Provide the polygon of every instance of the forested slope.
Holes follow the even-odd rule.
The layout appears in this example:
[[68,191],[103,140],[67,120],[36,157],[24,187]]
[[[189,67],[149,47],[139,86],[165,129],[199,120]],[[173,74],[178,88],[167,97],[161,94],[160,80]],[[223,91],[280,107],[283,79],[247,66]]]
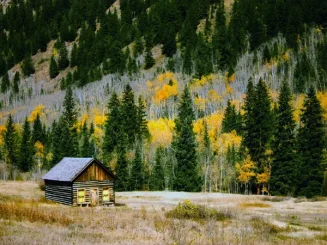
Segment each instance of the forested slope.
[[[64,156],[96,156],[122,176],[120,189],[151,189],[200,190],[238,192],[271,190],[273,194],[312,196],[322,194],[324,173],[325,131],[326,122],[327,46],[326,25],[327,3],[319,1],[247,0],[230,1],[214,0],[166,1],[162,0],[88,1],[63,0],[23,1],[18,0],[4,3],[0,15],[0,66],[1,86],[0,108],[1,157],[7,169],[32,172],[39,167],[47,169]],[[301,182],[299,173],[311,168],[315,170]],[[194,176],[194,186],[183,184],[186,176]],[[289,131],[283,132],[284,119],[289,125]],[[316,136],[310,140],[309,134],[316,130]],[[285,137],[294,143],[286,144]],[[291,148],[282,150],[284,144]],[[305,149],[308,144],[315,149]],[[140,174],[130,177],[131,172]],[[313,123],[316,127],[308,130]]]

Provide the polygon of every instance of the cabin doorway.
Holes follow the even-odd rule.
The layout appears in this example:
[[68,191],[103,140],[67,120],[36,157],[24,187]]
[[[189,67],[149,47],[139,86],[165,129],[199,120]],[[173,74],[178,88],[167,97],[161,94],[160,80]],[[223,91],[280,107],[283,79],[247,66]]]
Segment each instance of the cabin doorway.
[[98,189],[91,189],[90,192],[90,198],[91,206],[93,207],[98,205]]

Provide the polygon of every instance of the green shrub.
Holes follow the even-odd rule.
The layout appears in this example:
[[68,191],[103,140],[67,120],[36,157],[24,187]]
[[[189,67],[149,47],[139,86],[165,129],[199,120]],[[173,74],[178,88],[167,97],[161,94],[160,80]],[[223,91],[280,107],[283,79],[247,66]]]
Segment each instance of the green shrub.
[[230,213],[225,211],[223,212],[213,208],[207,207],[203,205],[199,205],[195,204],[188,200],[187,200],[182,203],[180,203],[173,209],[165,213],[165,214],[167,218],[184,219],[189,219],[197,221],[202,220],[209,219],[213,219],[219,221],[220,221],[231,218],[231,214]]

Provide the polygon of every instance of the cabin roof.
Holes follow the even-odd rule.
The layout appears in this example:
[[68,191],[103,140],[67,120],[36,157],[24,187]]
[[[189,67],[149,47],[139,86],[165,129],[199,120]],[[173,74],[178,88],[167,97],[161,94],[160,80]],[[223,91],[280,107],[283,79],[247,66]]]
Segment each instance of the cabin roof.
[[65,157],[57,164],[46,174],[42,177],[45,180],[61,181],[66,182],[71,182],[79,176],[81,172],[87,168],[91,163],[95,162],[102,166],[104,169],[106,171],[115,178],[116,178],[114,174],[106,167],[100,162],[97,160],[93,158],[75,158]]

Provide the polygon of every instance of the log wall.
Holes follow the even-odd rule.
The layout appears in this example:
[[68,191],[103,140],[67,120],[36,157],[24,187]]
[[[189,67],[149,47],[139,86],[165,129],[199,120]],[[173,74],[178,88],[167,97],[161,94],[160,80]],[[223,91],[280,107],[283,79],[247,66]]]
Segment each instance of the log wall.
[[45,195],[46,199],[61,203],[67,205],[72,205],[73,203],[72,190],[72,186],[68,185],[64,185],[52,183],[46,183]]
[[[91,203],[90,192],[93,188],[98,190],[98,205],[110,204],[114,204],[115,203],[114,182],[113,180],[107,180],[105,181],[96,181],[78,182],[74,182],[72,186],[73,199],[72,204],[74,206],[81,205],[85,204],[86,205],[90,205]],[[78,189],[85,189],[85,202],[83,203],[78,203],[77,196]],[[110,195],[109,199],[111,200],[108,202],[103,202],[102,199],[102,190],[105,188],[109,188]]]

